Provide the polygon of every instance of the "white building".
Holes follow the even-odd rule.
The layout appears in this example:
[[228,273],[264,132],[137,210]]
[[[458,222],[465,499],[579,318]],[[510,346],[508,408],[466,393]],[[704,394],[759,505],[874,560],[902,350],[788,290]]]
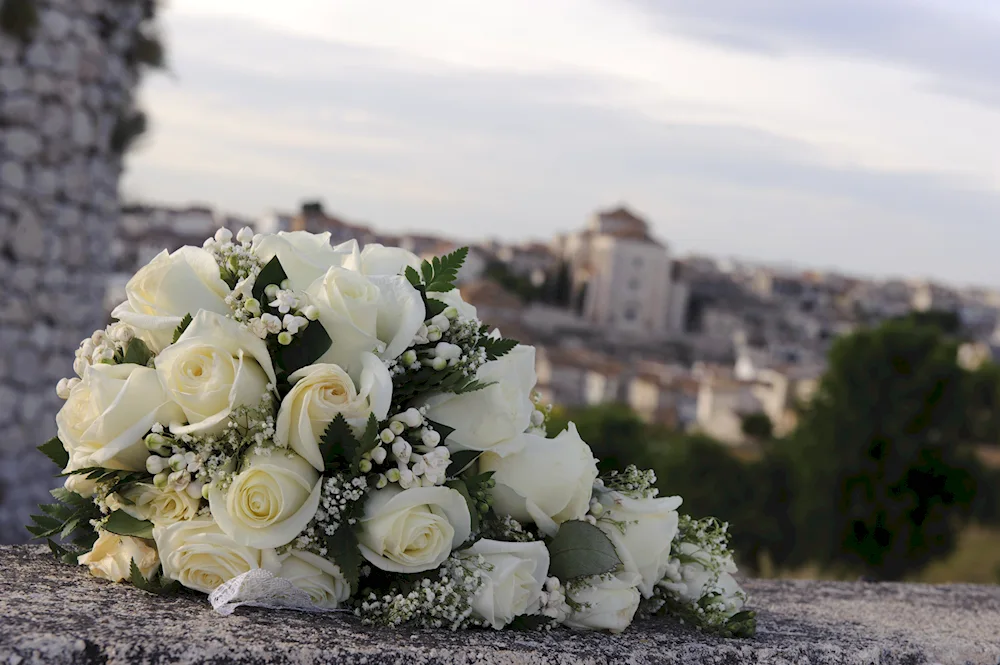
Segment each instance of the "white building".
[[670,258],[666,247],[651,236],[647,222],[622,207],[596,213],[582,231],[557,237],[552,251],[569,264],[574,292],[574,305],[585,319],[608,330],[640,338],[665,337],[668,324],[668,302],[671,283]]

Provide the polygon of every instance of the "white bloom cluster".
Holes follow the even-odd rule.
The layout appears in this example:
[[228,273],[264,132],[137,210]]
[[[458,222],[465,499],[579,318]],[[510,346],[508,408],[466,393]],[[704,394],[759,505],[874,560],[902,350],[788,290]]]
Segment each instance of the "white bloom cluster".
[[375,486],[380,489],[394,482],[404,489],[415,487],[441,485],[446,481],[448,467],[451,461],[449,450],[441,445],[441,437],[424,415],[425,409],[411,408],[389,417],[388,425],[379,434],[377,446],[364,454],[361,467],[362,472],[370,472],[377,466],[390,466],[387,470],[378,472]]
[[352,477],[346,473],[338,473],[325,478],[322,486],[319,507],[311,522],[288,548],[310,551],[325,557],[328,553],[326,538],[334,535],[346,519],[347,524],[353,526],[357,521],[357,517],[346,517],[354,506],[365,496],[368,484],[365,476]]
[[483,571],[478,567],[456,557],[451,557],[438,568],[435,576],[422,578],[405,593],[401,590],[380,595],[374,591],[368,592],[354,612],[365,624],[394,627],[405,623],[427,628],[447,628],[454,630],[483,624],[473,613],[472,600],[485,582]]
[[[56,391],[66,401],[56,418],[58,436],[40,448],[67,473],[65,488],[36,518],[31,531],[41,538],[60,537],[65,544],[50,543],[60,559],[87,565],[94,575],[117,581],[131,577],[134,563],[145,578],[134,583],[154,591],[165,580],[205,593],[260,568],[307,592],[314,603],[328,609],[347,607],[368,624],[459,628],[477,626],[567,627],[620,632],[630,624],[642,598],[719,634],[748,635],[754,617],[740,610],[746,598],[735,583],[723,524],[678,518],[679,497],[657,498],[655,474],[632,467],[598,479],[598,461],[573,424],[551,439],[546,431],[551,410],[536,391],[535,350],[486,327],[455,286],[467,249],[423,262],[407,250],[351,241],[332,247],[329,235],[298,231],[259,235],[246,228],[235,234],[222,228],[202,246],[161,252],[129,280],[111,325],[81,342],[74,365],[78,378],[60,380]],[[578,557],[585,551],[603,551],[603,557]]]

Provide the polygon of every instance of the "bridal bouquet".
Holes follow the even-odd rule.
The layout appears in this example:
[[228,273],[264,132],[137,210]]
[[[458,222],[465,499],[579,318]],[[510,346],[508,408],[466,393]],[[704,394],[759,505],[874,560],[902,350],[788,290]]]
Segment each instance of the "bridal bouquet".
[[459,628],[475,626],[567,627],[621,632],[638,615],[666,612],[702,629],[733,637],[753,635],[754,618],[736,581],[724,523],[679,515],[680,497],[658,497],[653,474],[632,467],[600,478],[593,454],[572,425],[551,439],[546,434],[547,411],[535,394],[534,349],[489,330],[454,286],[466,249],[427,262],[400,248],[346,243],[331,247],[328,234],[229,232],[223,228],[202,246],[161,253],[132,277],[110,325],[82,341],[73,366],[77,377],[61,380],[56,390],[66,403],[57,415],[57,436],[40,448],[63,469],[64,485],[28,528],[62,560],[87,566],[93,575],[162,594],[182,587],[205,594],[224,615],[240,604],[347,611],[369,624]]

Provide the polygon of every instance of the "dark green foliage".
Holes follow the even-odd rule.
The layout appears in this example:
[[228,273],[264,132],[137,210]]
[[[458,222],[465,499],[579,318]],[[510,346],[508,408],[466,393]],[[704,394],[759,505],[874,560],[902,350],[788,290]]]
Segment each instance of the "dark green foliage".
[[34,0],[3,0],[0,4],[0,31],[15,37],[23,42],[29,41],[37,28],[39,19]]
[[457,477],[472,466],[478,459],[482,453],[481,451],[461,450],[451,454],[450,461],[448,468],[448,477]]
[[288,345],[277,345],[275,353],[277,365],[283,372],[287,376],[302,368],[315,363],[330,348],[332,341],[326,330],[318,321],[314,321],[298,332],[292,339],[292,343]]
[[352,594],[358,590],[360,575],[360,570],[364,562],[355,532],[344,522],[333,535],[326,538],[327,558],[335,563],[340,569],[345,579],[350,585]]
[[265,289],[272,284],[280,286],[281,282],[287,279],[287,275],[284,270],[277,256],[275,256],[262,268],[255,281],[251,296],[260,302],[262,308],[267,306],[267,299],[265,295]]
[[487,360],[494,360],[503,356],[511,352],[519,343],[516,339],[502,338],[497,339],[491,338],[487,338],[481,345],[486,352]]
[[54,437],[38,447],[38,450],[44,454],[58,466],[60,470],[67,466],[69,459],[69,455],[61,441],[58,437]]
[[992,445],[1000,445],[1000,365],[988,361],[976,369],[967,373],[965,386],[966,422],[964,437],[970,441]]
[[773,425],[767,414],[762,412],[756,412],[743,417],[741,425],[742,432],[751,439],[757,441],[769,440],[773,435]]
[[142,590],[158,595],[170,595],[180,590],[180,586],[178,582],[163,578],[161,569],[157,569],[148,580],[144,577],[133,559],[130,564],[130,580],[133,585]]
[[175,330],[173,336],[172,343],[176,343],[192,322],[193,320],[192,315],[188,312],[182,319],[180,323]]
[[111,513],[104,523],[103,528],[109,532],[124,536],[131,536],[148,539],[152,538],[153,523],[135,518],[123,511],[119,510]]
[[560,261],[555,273],[554,277],[550,277],[545,284],[545,299],[551,304],[562,307],[569,307],[572,299],[572,284],[569,265],[566,261]]
[[120,114],[112,130],[110,141],[110,147],[113,152],[120,155],[128,151],[137,139],[148,130],[148,121],[145,113],[137,110],[126,110]]
[[430,262],[424,261],[421,267],[421,275],[423,279],[423,284],[427,292],[446,292],[455,288],[455,281],[469,251],[468,247],[462,247],[449,254],[442,257],[434,257]]
[[378,442],[378,422],[373,413],[370,417],[365,430],[361,437],[356,437],[342,413],[338,414],[334,420],[328,425],[321,438],[319,446],[327,471],[343,470],[349,468],[355,473],[359,472],[359,465],[363,454],[375,448]]
[[130,54],[130,58],[133,62],[145,65],[149,67],[158,69],[164,67],[165,63],[165,50],[159,37],[148,30],[141,32],[137,35]]
[[558,533],[547,545],[550,556],[549,574],[565,581],[587,576],[598,575],[616,570],[622,563],[610,539],[597,527],[583,521],[571,520],[561,524]]
[[799,555],[824,564],[859,568],[880,579],[897,579],[950,552],[975,492],[976,465],[961,441],[965,418],[962,371],[956,364],[956,343],[946,338],[939,327],[899,320],[837,340],[831,351],[828,370],[788,449],[795,477],[796,501],[794,507]]
[[121,358],[118,364],[134,364],[146,366],[151,362],[155,355],[141,339],[137,338],[133,338],[126,343],[121,353]]
[[[53,554],[63,562],[75,564],[78,556],[92,548],[97,536],[90,522],[101,517],[100,511],[93,501],[62,488],[57,488],[50,491],[56,502],[52,504],[44,504],[40,506],[41,514],[31,516],[33,523],[26,528],[35,538],[46,539]],[[61,540],[62,544],[58,543],[55,539]]]
[[516,296],[525,302],[530,302],[541,300],[545,294],[543,288],[535,285],[528,277],[512,273],[505,262],[494,261],[487,266],[484,275],[501,286],[504,290]]

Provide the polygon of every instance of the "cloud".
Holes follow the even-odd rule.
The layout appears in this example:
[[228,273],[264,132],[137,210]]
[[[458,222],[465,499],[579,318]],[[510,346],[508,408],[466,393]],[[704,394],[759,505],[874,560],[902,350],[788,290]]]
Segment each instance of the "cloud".
[[995,66],[1000,60],[1000,19],[985,5],[977,6],[967,0],[936,2],[925,0],[727,0],[628,0],[659,19],[659,24],[667,31],[709,41],[725,47],[774,56],[807,52],[828,53],[844,57],[877,60],[919,71],[929,77],[931,89],[995,106],[1000,104],[1000,71]]
[[[322,196],[332,210],[386,229],[434,229],[464,237],[541,237],[579,227],[594,208],[625,200],[651,219],[659,235],[677,249],[830,265],[871,273],[935,274],[965,281],[1000,282],[1000,268],[992,258],[1000,237],[994,222],[1000,214],[1000,196],[939,172],[874,169],[832,159],[816,145],[733,121],[697,122],[688,101],[664,96],[663,106],[688,119],[669,122],[618,104],[621,80],[588,72],[510,72],[455,69],[389,51],[285,34],[247,23],[199,18],[184,25],[185,48],[173,52],[178,80],[154,79],[143,94],[156,128],[145,149],[130,158],[127,191],[152,198],[209,200],[229,209],[256,212],[269,207],[292,208],[304,197]],[[210,49],[224,33],[227,49]]]

